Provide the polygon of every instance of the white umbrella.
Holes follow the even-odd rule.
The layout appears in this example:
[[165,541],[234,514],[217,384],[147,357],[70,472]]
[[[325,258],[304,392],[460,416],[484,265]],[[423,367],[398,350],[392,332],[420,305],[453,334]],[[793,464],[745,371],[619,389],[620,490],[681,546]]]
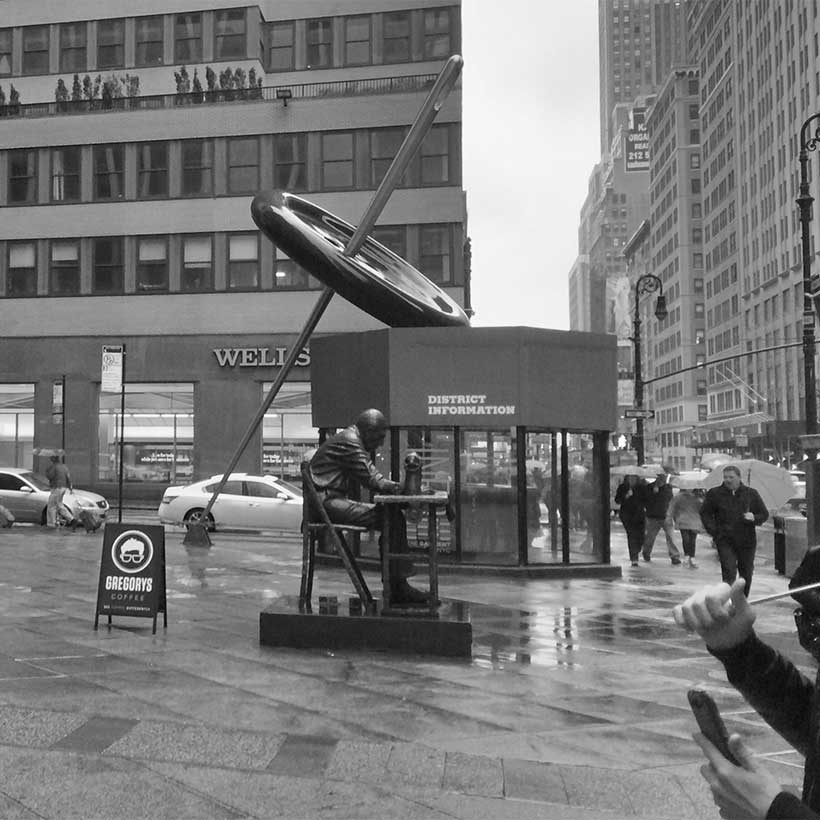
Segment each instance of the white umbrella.
[[704,486],[703,482],[705,477],[710,473],[704,472],[696,474],[682,474],[673,476],[670,480],[671,485],[680,489],[692,490],[693,489],[702,489]]
[[743,483],[755,489],[759,493],[764,504],[769,509],[776,509],[785,504],[788,500],[796,495],[796,486],[793,478],[788,471],[769,463],[754,459],[746,459],[727,462],[715,467],[703,480],[702,486],[707,489],[718,486],[723,482],[723,470],[728,466],[736,466],[740,471],[741,479]]

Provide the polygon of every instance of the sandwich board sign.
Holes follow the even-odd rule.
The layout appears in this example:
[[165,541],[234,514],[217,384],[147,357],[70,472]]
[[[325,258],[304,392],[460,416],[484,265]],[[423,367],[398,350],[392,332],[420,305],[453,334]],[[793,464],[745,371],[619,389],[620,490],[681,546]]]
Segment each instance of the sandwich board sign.
[[94,629],[98,629],[99,615],[107,615],[109,626],[113,615],[153,618],[153,635],[156,631],[157,612],[163,612],[164,626],[167,627],[164,526],[118,523],[105,525],[104,532]]

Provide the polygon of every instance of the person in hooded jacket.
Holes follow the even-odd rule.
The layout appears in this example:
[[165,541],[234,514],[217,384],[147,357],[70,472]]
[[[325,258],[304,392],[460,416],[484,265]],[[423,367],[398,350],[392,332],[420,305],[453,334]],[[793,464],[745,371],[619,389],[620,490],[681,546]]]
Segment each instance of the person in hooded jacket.
[[645,481],[636,474],[626,474],[617,488],[614,499],[615,503],[619,505],[618,515],[624,527],[626,533],[630,560],[633,567],[638,566],[638,557],[641,551],[645,535],[645,524],[646,518],[643,497],[646,485]]
[[703,530],[700,513],[704,500],[697,489],[681,488],[677,495],[673,497],[668,509],[668,515],[681,533],[682,546],[690,568],[697,568],[698,564],[695,558],[697,534]]
[[[817,699],[820,676],[811,681],[789,660],[759,638],[753,628],[756,616],[745,595],[745,581],[741,575],[731,586],[722,583],[705,587],[673,609],[674,620],[681,626],[701,635],[708,651],[724,665],[729,681],[772,728],[805,757],[802,799],[784,789],[774,776],[754,757],[739,734],[731,733],[728,746],[741,765],[731,763],[699,732],[693,736],[708,761],[701,769],[723,818],[765,818],[769,820],[820,820],[820,704]],[[803,606],[794,613],[801,645],[818,661],[820,657],[820,604],[805,603],[800,593],[793,595]]]

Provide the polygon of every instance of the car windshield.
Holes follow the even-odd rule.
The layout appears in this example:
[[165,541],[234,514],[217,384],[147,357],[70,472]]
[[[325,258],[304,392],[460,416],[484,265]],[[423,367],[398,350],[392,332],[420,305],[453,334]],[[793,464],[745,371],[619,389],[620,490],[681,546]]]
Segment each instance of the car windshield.
[[40,490],[44,490],[46,491],[50,490],[50,485],[48,480],[42,474],[31,472],[25,472],[20,474],[20,478],[28,482],[36,487]]

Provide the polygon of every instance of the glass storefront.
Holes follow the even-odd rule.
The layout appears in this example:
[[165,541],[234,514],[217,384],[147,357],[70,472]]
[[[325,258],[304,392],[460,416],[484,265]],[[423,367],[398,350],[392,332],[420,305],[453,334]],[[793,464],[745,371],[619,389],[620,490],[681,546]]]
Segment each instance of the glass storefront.
[[[34,408],[34,384],[8,384],[0,384],[0,465],[10,467],[31,468],[33,460]],[[57,421],[62,422],[61,416]]]
[[[308,451],[317,448],[319,431],[312,426],[310,382],[286,382],[282,386],[263,419],[263,440],[262,467],[263,473],[273,475],[301,486],[300,465]],[[268,395],[272,382],[263,384],[263,398]]]
[[99,412],[99,443],[98,480],[103,481],[117,481],[119,476],[120,438],[122,432],[123,480],[127,482],[152,482],[168,484],[183,484],[191,481],[193,472],[194,410],[194,383],[155,383],[149,384],[127,383],[125,387],[125,413],[121,415],[122,399],[119,393],[100,393]]

